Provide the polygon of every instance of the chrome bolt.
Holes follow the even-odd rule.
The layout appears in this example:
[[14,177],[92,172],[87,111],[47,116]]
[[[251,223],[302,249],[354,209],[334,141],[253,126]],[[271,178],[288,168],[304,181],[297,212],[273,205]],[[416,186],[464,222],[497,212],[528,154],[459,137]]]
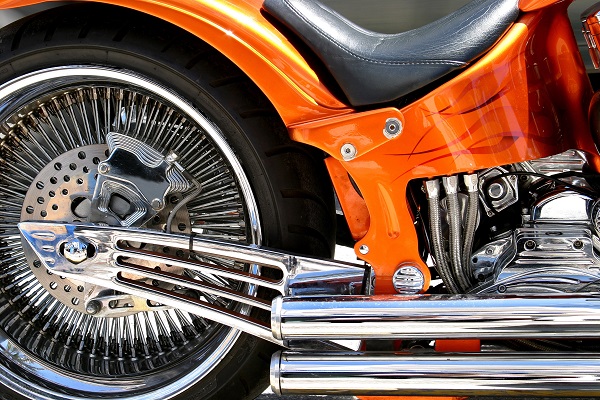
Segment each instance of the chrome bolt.
[[98,165],[98,172],[101,174],[105,174],[109,172],[110,171],[110,167],[107,163],[103,162]]
[[155,210],[157,211],[162,209],[164,206],[164,205],[163,201],[157,198],[156,198],[151,201],[151,207]]
[[88,258],[88,244],[82,241],[75,239],[74,241],[68,242],[64,245],[63,252],[64,257],[71,262],[75,264],[78,264],[84,261]]
[[390,118],[386,120],[385,127],[383,131],[384,136],[389,139],[393,139],[395,138],[402,132],[403,126],[400,120],[396,118]]
[[492,199],[496,200],[502,198],[505,194],[506,191],[504,185],[496,182],[489,185],[487,192],[488,192],[488,196]]
[[94,315],[100,312],[102,308],[102,305],[100,301],[96,300],[92,300],[87,303],[86,308],[86,312],[91,315]]
[[359,252],[364,255],[368,254],[369,250],[369,247],[366,245],[364,244],[359,247]]
[[357,150],[355,146],[349,143],[347,143],[342,146],[340,151],[342,156],[345,161],[349,161],[355,158],[357,154]]
[[583,248],[584,245],[582,241],[578,240],[577,240],[573,242],[573,246],[575,249],[579,249]]
[[534,240],[527,240],[524,245],[525,249],[528,250],[534,250],[536,248],[536,244]]
[[494,249],[490,247],[488,248],[487,249],[486,247],[485,254],[489,255],[493,255],[494,253]]
[[407,265],[402,265],[394,274],[392,280],[395,290],[401,294],[415,294],[419,292],[423,289],[425,282],[425,277],[421,270],[417,266]]
[[165,160],[170,163],[176,162],[178,158],[179,158],[177,154],[173,152],[169,152],[165,158]]

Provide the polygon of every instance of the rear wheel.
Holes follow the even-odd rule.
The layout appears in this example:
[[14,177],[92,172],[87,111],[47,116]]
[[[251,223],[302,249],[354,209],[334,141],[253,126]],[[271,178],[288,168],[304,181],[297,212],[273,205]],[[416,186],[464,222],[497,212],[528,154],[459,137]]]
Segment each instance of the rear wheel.
[[[0,381],[6,388],[3,397],[146,399],[151,392],[154,398],[254,398],[264,389],[272,345],[202,318],[173,309],[137,312],[117,317],[95,317],[82,308],[86,290],[81,283],[52,275],[24,252],[16,225],[19,221],[90,221],[89,207],[95,184],[97,165],[107,157],[106,135],[112,131],[141,141],[162,154],[174,151],[184,169],[202,184],[202,192],[175,213],[170,229],[186,233],[192,232],[212,238],[260,244],[329,257],[333,240],[332,195],[315,153],[290,141],[280,119],[256,87],[233,65],[210,47],[165,23],[127,10],[95,5],[78,5],[52,10],[13,24],[0,32],[1,127],[0,182],[0,254]],[[143,227],[162,230],[183,194],[174,194],[171,204]],[[195,296],[263,318],[269,316],[200,292]],[[232,281],[215,283],[262,297],[273,296]],[[196,279],[211,280],[207,275]]]

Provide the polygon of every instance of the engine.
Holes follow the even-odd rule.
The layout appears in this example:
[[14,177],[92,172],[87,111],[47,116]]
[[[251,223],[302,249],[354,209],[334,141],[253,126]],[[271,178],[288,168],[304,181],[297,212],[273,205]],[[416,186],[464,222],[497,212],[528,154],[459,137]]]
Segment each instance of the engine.
[[[551,157],[487,170],[477,174],[477,193],[465,194],[464,188],[455,192],[445,179],[443,183],[444,194],[439,194],[439,217],[436,222],[436,203],[431,181],[426,183],[429,204],[432,247],[438,271],[449,291],[488,294],[503,293],[567,293],[599,290],[600,282],[600,204],[596,193],[594,175],[585,174],[586,162],[584,155],[576,151],[570,151]],[[465,188],[470,192],[468,182],[470,176],[464,176]],[[477,219],[468,217],[477,208]]]

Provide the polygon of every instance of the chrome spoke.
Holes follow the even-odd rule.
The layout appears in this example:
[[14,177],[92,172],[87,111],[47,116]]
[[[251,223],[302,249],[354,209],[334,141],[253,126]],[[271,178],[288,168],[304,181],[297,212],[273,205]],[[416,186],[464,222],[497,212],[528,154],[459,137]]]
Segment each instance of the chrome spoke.
[[[0,98],[21,97],[24,109],[2,108],[0,118],[12,122],[3,127],[0,152],[0,297],[9,300],[0,304],[0,330],[22,347],[31,351],[33,358],[91,378],[120,375],[125,364],[138,374],[148,374],[188,356],[196,357],[195,374],[204,374],[215,360],[205,357],[212,352],[203,346],[213,346],[223,353],[232,346],[239,334],[194,313],[200,308],[175,310],[162,307],[147,308],[136,313],[106,318],[85,314],[85,301],[93,285],[45,269],[41,262],[24,254],[16,225],[22,221],[88,221],[86,216],[76,215],[70,199],[91,197],[94,187],[97,165],[107,158],[106,135],[112,131],[149,144],[164,155],[173,149],[179,157],[178,162],[196,178],[209,180],[212,206],[201,212],[190,212],[187,204],[177,214],[172,225],[183,233],[191,233],[194,226],[202,226],[202,232],[213,238],[226,239],[233,237],[239,241],[259,244],[260,226],[246,227],[247,218],[257,219],[258,210],[243,171],[233,152],[213,123],[182,99],[158,85],[130,72],[91,67],[74,66],[35,72],[0,87]],[[198,297],[200,305],[210,311],[218,309],[244,319],[253,306],[267,311],[271,304],[256,297],[254,281],[264,279],[246,272],[250,266],[233,262],[229,268],[217,267],[229,274],[250,279],[215,279],[215,271],[203,274],[180,267],[165,269],[169,275],[159,277],[141,253],[136,264],[122,269],[137,276],[137,280],[119,282],[135,291],[159,279],[162,290],[181,290]],[[162,230],[167,218],[167,214],[160,216],[161,221],[150,221],[148,229]],[[123,296],[113,288],[105,288],[111,296]],[[167,208],[166,214],[182,197],[182,193]],[[162,250],[162,243],[154,243],[149,249]],[[57,342],[66,347],[59,352],[54,350]],[[225,343],[213,341],[216,336],[226,339]],[[197,171],[205,171],[202,178]]]

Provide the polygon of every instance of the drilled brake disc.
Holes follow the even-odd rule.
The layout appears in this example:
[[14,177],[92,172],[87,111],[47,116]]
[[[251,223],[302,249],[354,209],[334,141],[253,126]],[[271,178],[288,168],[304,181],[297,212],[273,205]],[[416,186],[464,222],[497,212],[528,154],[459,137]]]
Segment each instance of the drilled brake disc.
[[[156,381],[172,379],[159,374],[166,365],[176,365],[179,374],[205,374],[215,363],[209,355],[218,354],[230,348],[238,334],[196,315],[165,307],[149,311],[130,310],[110,318],[91,315],[83,307],[88,297],[103,294],[103,289],[49,273],[28,250],[18,234],[17,224],[21,221],[90,222],[91,202],[96,182],[98,164],[108,158],[106,138],[109,132],[121,133],[146,144],[161,154],[176,153],[184,170],[203,184],[202,192],[178,210],[171,225],[174,232],[198,234],[210,238],[249,242],[246,220],[248,208],[258,215],[253,205],[246,204],[238,182],[246,182],[239,165],[232,167],[235,157],[216,133],[214,125],[185,103],[149,83],[128,73],[76,66],[71,86],[65,79],[55,80],[53,71],[37,73],[34,80],[50,83],[41,95],[37,84],[31,86],[32,97],[5,117],[6,124],[0,127],[0,303],[0,330],[18,349],[26,349],[33,363],[20,363],[22,368],[41,364],[85,378],[92,386],[103,385],[106,377],[130,380],[145,374],[154,374]],[[162,264],[143,265],[248,293],[250,289],[238,283]],[[146,229],[164,231],[169,214],[183,198],[184,192],[167,195],[165,207],[142,226]],[[201,300],[224,307],[240,307],[234,302],[199,292],[190,294]],[[152,246],[143,250],[179,256],[177,251],[164,246]],[[202,261],[223,264],[230,268],[243,269],[245,265],[216,259]],[[82,86],[78,75],[88,73],[95,77]],[[178,287],[160,281],[162,289],[178,291]],[[128,306],[126,298],[113,303],[116,308]],[[143,82],[144,89],[123,81]],[[128,276],[152,285],[154,281]],[[55,82],[60,82],[59,89],[50,89]],[[195,360],[191,363],[181,363],[182,359]],[[78,378],[76,388],[84,381]],[[132,248],[140,243],[127,243]]]

